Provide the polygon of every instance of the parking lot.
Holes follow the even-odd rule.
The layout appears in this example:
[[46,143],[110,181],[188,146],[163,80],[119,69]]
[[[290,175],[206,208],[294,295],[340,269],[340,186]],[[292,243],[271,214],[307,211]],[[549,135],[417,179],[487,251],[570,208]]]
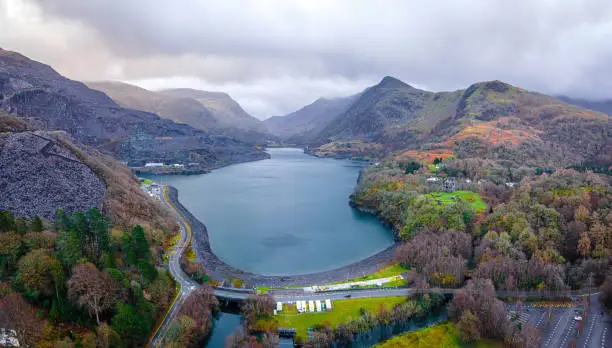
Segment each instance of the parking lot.
[[[541,347],[566,347],[595,348],[612,347],[612,341],[610,333],[612,332],[612,317],[604,312],[598,300],[598,295],[592,295],[589,302],[577,297],[574,301],[561,302],[539,303],[507,304],[510,318],[522,324],[529,323],[541,330]],[[582,306],[585,312],[579,311]]]

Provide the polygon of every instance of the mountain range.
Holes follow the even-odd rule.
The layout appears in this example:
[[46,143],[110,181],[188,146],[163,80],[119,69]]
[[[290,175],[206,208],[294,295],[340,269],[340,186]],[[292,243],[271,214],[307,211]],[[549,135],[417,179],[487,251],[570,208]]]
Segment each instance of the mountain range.
[[[487,81],[474,84],[465,89],[449,92],[434,92],[417,89],[395,78],[387,76],[377,84],[366,89],[360,94],[341,100],[340,107],[330,112],[318,107],[319,101],[287,116],[273,118],[265,122],[275,135],[287,139],[299,134],[309,134],[302,141],[310,153],[320,156],[370,158],[392,154],[431,162],[436,158],[455,156],[460,158],[477,157],[513,163],[517,167],[523,165],[553,167],[592,163],[612,163],[612,125],[610,115],[569,104],[556,98],[527,90],[499,81]],[[318,129],[312,126],[311,120],[318,118],[325,121],[318,124]],[[304,110],[314,110],[315,115]]]
[[50,67],[17,53],[0,49],[0,189],[3,193],[0,209],[10,209],[19,215],[52,217],[57,206],[74,211],[101,207],[119,221],[128,221],[133,215],[144,214],[143,221],[150,221],[160,214],[156,205],[134,206],[124,197],[142,197],[133,174],[120,160],[132,166],[143,166],[146,162],[195,163],[204,168],[213,168],[234,163],[267,158],[263,145],[271,139],[304,146],[312,155],[346,158],[380,158],[387,156],[430,162],[437,158],[480,159],[495,161],[502,167],[515,170],[525,167],[554,168],[579,165],[611,166],[612,160],[612,123],[610,115],[590,109],[606,110],[604,104],[564,98],[569,101],[592,109],[569,104],[557,98],[530,91],[499,81],[478,82],[462,90],[437,93],[416,88],[389,76],[358,94],[341,98],[320,99],[286,116],[273,117],[263,122],[251,117],[225,93],[178,89],[154,92],[123,83],[108,82],[84,84],[64,77]]
[[222,92],[212,92],[183,88],[158,91],[150,91],[140,87],[122,82],[110,81],[86,82],[89,87],[103,92],[110,97],[118,104],[123,107],[154,113],[162,117],[180,123],[187,124],[195,128],[216,134],[229,136],[243,141],[263,143],[273,138],[263,123],[243,110],[241,106],[227,94]]
[[269,131],[289,143],[303,144],[313,140],[315,136],[333,120],[338,115],[342,113],[357,99],[359,95],[329,99],[319,98],[314,102],[292,113],[282,116],[273,116],[263,121]]
[[63,130],[78,143],[94,147],[132,165],[142,165],[147,162],[184,163],[197,163],[206,169],[234,163],[265,158],[269,156],[256,144],[239,140],[225,135],[202,131],[187,124],[179,124],[150,112],[122,107],[104,93],[90,88],[82,83],[65,78],[48,66],[30,59],[18,53],[0,49],[0,108],[12,114],[21,116],[28,124],[39,130]]

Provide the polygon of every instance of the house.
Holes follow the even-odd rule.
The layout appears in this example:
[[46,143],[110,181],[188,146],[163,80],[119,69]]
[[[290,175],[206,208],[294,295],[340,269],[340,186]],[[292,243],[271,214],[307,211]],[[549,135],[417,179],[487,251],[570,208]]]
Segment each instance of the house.
[[444,180],[444,192],[446,192],[448,193],[456,191],[456,181],[454,177],[450,177]]
[[308,304],[309,306],[309,312],[313,312],[315,311],[315,307],[314,302],[313,300],[309,300]]
[[317,312],[321,312],[322,310],[322,305],[320,300],[316,300],[316,310]]
[[276,308],[277,312],[281,312],[283,310],[282,303],[283,302],[277,302],[277,306]]
[[173,168],[177,168],[182,169],[186,166],[182,164],[172,164],[171,167]]
[[508,187],[512,188],[518,185],[518,183],[514,182],[507,182],[504,184]]
[[429,177],[431,178],[427,178],[426,181],[429,182],[436,182],[440,181],[440,178],[434,177]]

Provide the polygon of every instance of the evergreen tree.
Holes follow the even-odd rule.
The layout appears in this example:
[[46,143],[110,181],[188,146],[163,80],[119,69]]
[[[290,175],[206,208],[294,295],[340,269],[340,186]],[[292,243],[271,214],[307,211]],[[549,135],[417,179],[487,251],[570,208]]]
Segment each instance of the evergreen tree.
[[30,223],[30,231],[35,232],[42,232],[44,227],[43,224],[43,223],[40,217],[37,216],[33,218]]
[[131,345],[135,345],[143,339],[147,334],[149,329],[148,320],[139,314],[134,306],[129,304],[119,303],[117,305],[117,312],[111,321],[111,325],[114,330]]
[[0,232],[4,232],[13,231],[15,228],[15,221],[14,216],[8,211],[3,211],[0,211]]
[[77,262],[83,258],[81,243],[81,241],[76,232],[71,230],[60,230],[56,240],[56,244],[57,256],[61,262],[67,269],[71,269]]
[[14,231],[18,233],[18,234],[23,235],[28,232],[28,225],[25,219],[19,217],[15,219]]
[[97,263],[99,262],[103,252],[109,250],[110,238],[108,232],[108,221],[97,209],[92,209],[87,212],[88,225],[89,225],[83,237],[84,238],[83,243],[85,255],[91,260]]
[[133,249],[136,255],[140,259],[150,260],[150,253],[148,243],[146,239],[145,234],[143,228],[138,224],[132,231],[132,243]]
[[56,211],[55,220],[55,227],[56,231],[64,230],[68,230],[71,229],[71,222],[63,210],[58,208]]
[[85,237],[88,232],[89,228],[89,225],[87,220],[84,214],[80,212],[76,212],[72,214],[72,229],[76,232],[78,236],[81,241],[84,241]]

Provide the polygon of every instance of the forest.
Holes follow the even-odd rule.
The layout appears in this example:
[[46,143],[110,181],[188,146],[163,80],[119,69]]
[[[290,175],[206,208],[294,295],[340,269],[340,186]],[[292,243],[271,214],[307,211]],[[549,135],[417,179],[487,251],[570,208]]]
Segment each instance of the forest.
[[[0,327],[15,330],[22,346],[53,347],[132,347],[143,346],[174,298],[176,290],[175,282],[167,271],[160,267],[163,253],[158,243],[139,225],[126,229],[110,228],[110,219],[94,209],[85,212],[78,212],[68,215],[58,209],[54,222],[48,222],[36,217],[28,221],[5,211],[0,212]],[[216,302],[209,287],[204,287],[187,297],[179,319],[181,326],[172,328],[169,341],[177,347],[202,340],[211,330],[212,316]]]
[[[376,166],[371,166],[362,173],[355,193],[351,198],[352,204],[361,209],[374,213],[394,230],[396,239],[402,243],[396,256],[398,262],[412,267],[429,281],[432,286],[461,287],[467,277],[490,279],[496,289],[564,290],[577,289],[602,285],[611,264],[612,248],[612,193],[611,178],[607,175],[571,169],[501,169],[500,163],[487,164],[486,160],[450,158],[436,161],[436,165],[414,167],[414,161],[390,159]],[[447,177],[456,178],[456,192],[445,193],[454,197],[453,201],[435,199],[444,189],[442,184]],[[478,211],[472,202],[464,200],[458,190],[473,192],[482,198],[488,208]],[[514,173],[512,180],[507,173]]]

